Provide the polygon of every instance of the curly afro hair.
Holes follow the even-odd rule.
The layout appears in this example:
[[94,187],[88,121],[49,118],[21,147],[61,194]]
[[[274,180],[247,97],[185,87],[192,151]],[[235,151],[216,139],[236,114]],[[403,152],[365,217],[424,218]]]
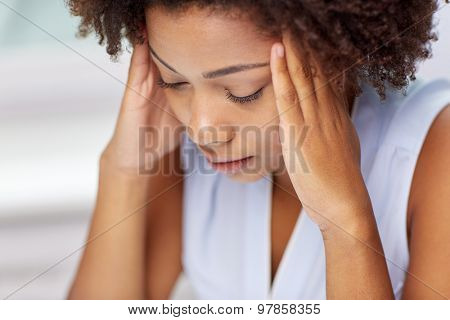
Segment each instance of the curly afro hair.
[[[107,42],[106,50],[114,61],[122,51],[122,38],[126,38],[132,45],[144,42],[145,10],[154,6],[159,6],[177,13],[181,13],[193,6],[219,12],[239,12],[244,16],[250,12],[250,17],[262,34],[280,36],[283,30],[289,30],[298,40],[298,49],[301,44],[310,48],[328,76],[335,76],[339,88],[343,89],[343,83],[350,83],[357,94],[361,93],[358,79],[368,81],[377,91],[383,101],[385,97],[385,86],[389,85],[399,90],[406,88],[411,80],[415,80],[416,62],[431,57],[431,41],[437,41],[437,36],[434,31],[433,14],[438,10],[439,0],[349,0],[343,1],[321,0],[121,0],[66,0],[72,15],[82,17],[77,35],[83,37],[95,30],[101,45]],[[441,0],[448,4],[450,0]]]

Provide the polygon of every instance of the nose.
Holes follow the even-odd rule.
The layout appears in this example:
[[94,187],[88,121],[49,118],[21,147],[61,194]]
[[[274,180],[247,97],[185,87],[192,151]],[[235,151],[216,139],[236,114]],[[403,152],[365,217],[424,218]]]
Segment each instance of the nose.
[[191,140],[200,146],[209,147],[216,147],[231,141],[234,138],[235,134],[233,126],[229,124],[227,117],[230,116],[220,106],[217,100],[215,104],[213,99],[207,99],[205,97],[192,100],[191,109],[191,117],[187,127],[188,134]]
[[209,126],[203,126],[198,129],[193,130],[194,126],[188,125],[187,129],[190,139],[198,145],[204,147],[215,147],[230,142],[234,138],[235,134],[233,128],[230,126],[221,125],[217,126],[207,125]]

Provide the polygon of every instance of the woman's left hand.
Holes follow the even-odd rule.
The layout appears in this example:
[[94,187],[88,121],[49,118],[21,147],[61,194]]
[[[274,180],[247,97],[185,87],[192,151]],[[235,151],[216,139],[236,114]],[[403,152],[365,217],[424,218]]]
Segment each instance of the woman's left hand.
[[[282,42],[278,42],[272,46],[271,59],[270,61],[274,91],[279,117],[280,140],[282,145],[284,161],[294,188],[303,206],[312,220],[324,231],[337,226],[341,228],[353,226],[356,221],[361,222],[372,209],[369,196],[360,169],[360,148],[358,136],[350,117],[348,108],[343,99],[326,79],[314,58],[306,61],[306,55],[294,49],[290,34],[284,32]],[[282,57],[277,56],[277,48],[282,48],[284,53]],[[313,77],[311,69],[318,71]]]

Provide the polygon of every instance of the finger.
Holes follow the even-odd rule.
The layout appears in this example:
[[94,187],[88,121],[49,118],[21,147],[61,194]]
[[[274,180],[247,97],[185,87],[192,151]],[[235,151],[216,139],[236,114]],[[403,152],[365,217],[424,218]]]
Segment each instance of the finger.
[[317,112],[316,108],[317,102],[314,83],[312,77],[312,72],[310,64],[307,60],[304,52],[302,52],[295,47],[295,41],[290,33],[287,32],[283,34],[283,41],[285,44],[288,69],[293,83],[299,96],[301,109],[306,120],[307,119],[314,116]]
[[303,118],[296,89],[291,80],[288,70],[284,52],[284,47],[282,43],[278,42],[273,44],[271,50],[271,57],[270,61],[273,85],[277,108],[281,124],[296,124],[303,123]]
[[128,75],[128,84],[132,86],[137,85],[141,83],[147,79],[151,61],[150,56],[147,38],[145,36],[145,40],[142,44],[136,43],[134,46],[133,52],[131,58],[129,70]]
[[339,117],[341,120],[344,116],[348,109],[346,105],[345,97],[342,92],[338,89],[335,79],[335,77],[327,77],[320,66],[318,60],[314,57],[311,58],[311,63],[317,71],[315,77],[314,75],[313,80],[316,90],[316,94],[318,102],[317,109],[321,119],[324,119],[330,117]]

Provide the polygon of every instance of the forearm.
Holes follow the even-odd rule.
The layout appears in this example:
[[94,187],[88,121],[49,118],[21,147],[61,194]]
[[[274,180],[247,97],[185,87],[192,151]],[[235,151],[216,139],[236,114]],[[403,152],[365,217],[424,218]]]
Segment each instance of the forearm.
[[146,216],[145,207],[140,209],[149,199],[148,191],[150,180],[138,178],[134,179],[110,169],[101,160],[97,199],[92,219],[87,242],[77,274],[69,294],[68,299],[145,299],[145,248]]
[[381,242],[372,210],[371,212],[364,213],[359,222],[355,220],[351,224],[339,223],[322,232],[324,241],[326,260],[326,283],[327,299],[394,299],[392,287],[387,267]]

